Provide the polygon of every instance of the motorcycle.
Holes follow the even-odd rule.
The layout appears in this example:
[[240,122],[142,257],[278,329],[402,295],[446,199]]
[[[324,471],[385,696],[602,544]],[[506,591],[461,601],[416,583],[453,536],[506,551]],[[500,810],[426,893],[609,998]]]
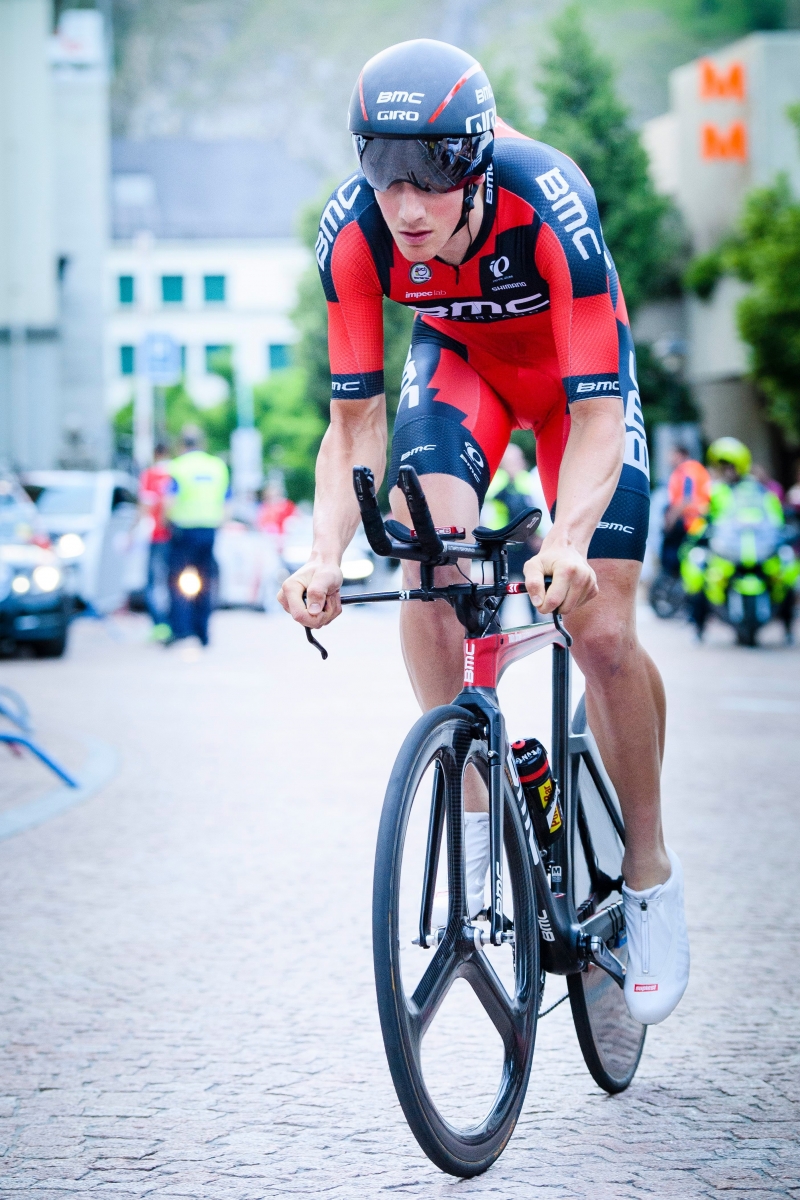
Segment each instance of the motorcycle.
[[681,582],[689,600],[691,617],[701,639],[708,618],[712,613],[733,628],[739,645],[755,647],[759,630],[776,618],[784,624],[787,642],[792,640],[792,627],[795,605],[795,586],[800,575],[800,564],[790,544],[792,532],[772,521],[758,504],[739,504],[734,511],[711,524],[704,532],[687,543],[681,552]]

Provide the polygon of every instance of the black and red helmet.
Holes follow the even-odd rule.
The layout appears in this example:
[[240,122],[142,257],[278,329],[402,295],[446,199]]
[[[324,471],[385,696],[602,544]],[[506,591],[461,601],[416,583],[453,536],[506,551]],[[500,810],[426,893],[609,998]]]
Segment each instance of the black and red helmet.
[[360,162],[369,183],[381,192],[397,181],[406,181],[426,190],[444,192],[459,189],[477,182],[491,163],[496,113],[492,88],[480,64],[465,52],[448,44],[426,38],[393,45],[370,59],[361,72],[350,103],[349,126]]

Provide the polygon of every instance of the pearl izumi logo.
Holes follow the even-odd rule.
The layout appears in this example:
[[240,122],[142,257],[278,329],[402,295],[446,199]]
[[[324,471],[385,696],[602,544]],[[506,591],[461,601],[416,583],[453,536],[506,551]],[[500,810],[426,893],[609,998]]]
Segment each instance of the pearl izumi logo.
[[426,263],[415,263],[410,267],[409,275],[412,282],[416,284],[421,284],[426,282],[432,278],[432,271]]

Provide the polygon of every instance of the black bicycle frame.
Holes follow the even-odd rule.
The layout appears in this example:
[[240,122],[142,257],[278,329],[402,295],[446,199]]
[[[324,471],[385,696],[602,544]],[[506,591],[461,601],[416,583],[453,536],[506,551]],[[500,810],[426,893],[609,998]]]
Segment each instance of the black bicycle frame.
[[[412,467],[402,466],[397,477],[416,528],[410,529],[393,520],[384,523],[378,507],[372,474],[366,467],[354,467],[354,486],[367,538],[376,554],[414,560],[420,563],[420,588],[341,597],[342,604],[446,600],[453,607],[465,629],[464,688],[453,703],[472,714],[487,742],[491,872],[490,941],[497,946],[508,939],[503,910],[503,828],[504,772],[508,778],[527,834],[537,892],[537,917],[542,943],[542,967],[553,974],[573,974],[591,961],[610,974],[621,987],[625,970],[605,945],[623,928],[622,900],[596,912],[576,913],[570,887],[574,835],[579,823],[575,808],[579,767],[584,762],[623,843],[624,830],[613,799],[613,787],[603,767],[590,733],[574,734],[571,730],[571,639],[556,611],[553,621],[501,632],[495,617],[505,595],[524,592],[524,585],[508,583],[507,543],[526,540],[537,528],[542,512],[529,509],[504,530],[475,529],[475,542],[466,543],[464,530],[435,528],[420,481]],[[544,853],[539,847],[505,729],[496,689],[504,669],[513,661],[549,644],[553,645],[551,769],[560,791],[567,835]],[[445,812],[443,773],[437,763],[429,824],[419,928],[420,945],[431,947],[430,926]],[[493,580],[490,585],[469,583],[435,587],[434,568],[463,559],[482,561],[492,566]],[[597,897],[599,903],[622,881],[602,881],[606,893]],[[327,653],[306,627],[306,636],[326,659]]]

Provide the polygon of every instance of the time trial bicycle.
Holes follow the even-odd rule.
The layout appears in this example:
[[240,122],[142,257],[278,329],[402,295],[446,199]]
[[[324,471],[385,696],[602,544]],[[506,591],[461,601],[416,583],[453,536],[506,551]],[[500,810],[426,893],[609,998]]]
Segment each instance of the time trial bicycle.
[[[354,467],[354,485],[367,538],[376,554],[420,563],[420,588],[342,597],[342,603],[445,600],[464,626],[464,687],[453,703],[425,712],[407,735],[391,773],[379,826],[373,888],[373,954],[380,1023],[392,1079],[409,1126],[428,1157],[444,1171],[466,1178],[483,1172],[503,1153],[518,1119],[528,1086],[546,972],[567,977],[567,993],[583,1058],[597,1084],[611,1094],[630,1084],[642,1054],[646,1028],[629,1017],[622,990],[627,956],[621,873],[625,834],[619,802],[587,723],[583,697],[571,715],[569,634],[559,617],[515,629],[501,629],[497,613],[505,597],[525,590],[508,580],[507,545],[529,540],[542,516],[532,508],[503,529],[476,528],[470,543],[463,528],[436,529],[415,470],[404,465],[398,476],[415,528],[381,517],[370,470]],[[503,673],[514,661],[552,645],[552,730],[549,756],[563,814],[564,836],[550,845],[540,844],[523,791],[496,690]],[[468,915],[464,852],[464,783],[467,771],[475,770],[489,792],[490,902],[474,921]],[[466,981],[486,1015],[498,1050],[493,1063],[485,1033],[476,1053],[467,1051],[468,1010],[455,1007],[456,1029],[436,1038],[437,1017],[444,1012],[459,980]],[[435,567],[467,560],[491,567],[491,581],[435,586]],[[308,628],[307,638],[327,656]]]

